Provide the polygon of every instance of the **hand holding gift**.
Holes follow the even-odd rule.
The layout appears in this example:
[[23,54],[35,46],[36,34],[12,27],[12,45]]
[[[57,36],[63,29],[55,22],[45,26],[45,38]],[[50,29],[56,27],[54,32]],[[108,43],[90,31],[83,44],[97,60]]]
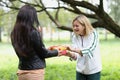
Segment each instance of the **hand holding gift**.
[[66,52],[67,48],[68,47],[64,46],[58,45],[60,46],[52,46],[47,49],[51,50],[55,50],[55,49],[61,52],[59,53],[62,55],[66,55],[67,51]]
[[53,46],[49,47],[49,50],[55,50],[55,49],[59,51],[59,56],[63,56],[62,55],[70,57],[74,59],[76,59],[76,57],[73,51],[72,52],[72,48],[67,46],[63,46],[59,45],[60,46]]

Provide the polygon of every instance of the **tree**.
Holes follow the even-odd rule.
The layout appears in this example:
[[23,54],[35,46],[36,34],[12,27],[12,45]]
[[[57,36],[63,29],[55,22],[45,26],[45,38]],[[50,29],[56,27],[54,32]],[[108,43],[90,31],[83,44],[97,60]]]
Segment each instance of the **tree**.
[[[104,28],[108,30],[117,36],[120,37],[120,26],[109,16],[107,12],[105,12],[103,4],[103,0],[99,0],[99,4],[98,5],[94,5],[91,3],[87,1],[83,0],[79,1],[81,0],[55,0],[57,4],[57,6],[55,6],[49,7],[45,5],[45,2],[42,2],[45,0],[31,0],[27,1],[27,0],[26,1],[20,0],[9,0],[9,3],[4,2],[6,1],[1,1],[1,5],[0,3],[1,6],[5,6],[9,8],[18,10],[20,8],[16,6],[15,6],[14,2],[19,2],[25,4],[29,4],[35,7],[36,7],[37,11],[40,12],[45,12],[49,17],[52,21],[53,22],[54,22],[57,27],[58,28],[60,29],[72,31],[72,28],[69,26],[62,25],[59,20],[60,13],[61,9],[66,9],[64,10],[78,15],[79,14],[83,14],[87,16],[89,18],[95,19],[96,20],[92,23],[93,27],[97,28],[98,27]],[[56,11],[55,15],[51,15],[49,12],[49,9],[57,10]],[[90,13],[86,12],[87,9],[88,11],[89,9]]]
[[2,16],[4,11],[1,9],[0,10],[0,43],[2,40],[2,23],[3,25],[2,20],[3,16]]
[[0,43],[2,41],[1,34],[2,30],[0,26]]
[[120,5],[120,0],[112,0],[112,2],[110,2],[109,6],[111,9],[110,14],[112,18],[113,18],[116,23],[120,25],[120,20],[119,16],[120,12],[120,7],[119,3]]

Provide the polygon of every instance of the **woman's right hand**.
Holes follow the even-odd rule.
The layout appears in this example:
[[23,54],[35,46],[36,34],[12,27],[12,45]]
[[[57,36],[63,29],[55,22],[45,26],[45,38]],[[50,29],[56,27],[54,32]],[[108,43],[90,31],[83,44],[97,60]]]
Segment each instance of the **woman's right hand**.
[[74,52],[76,50],[74,48],[70,46],[66,46],[67,50]]
[[71,55],[70,51],[68,50],[59,50],[59,56],[66,56],[70,57]]
[[38,32],[41,32],[42,30],[43,29],[39,26],[40,27],[37,27]]

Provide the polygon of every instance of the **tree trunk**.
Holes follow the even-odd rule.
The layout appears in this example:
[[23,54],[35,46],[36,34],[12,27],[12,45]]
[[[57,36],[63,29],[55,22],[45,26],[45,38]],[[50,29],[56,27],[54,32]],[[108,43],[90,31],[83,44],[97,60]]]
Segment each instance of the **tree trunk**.
[[101,18],[103,22],[103,26],[102,27],[108,30],[112,33],[119,37],[120,37],[120,29],[119,25],[117,25],[107,13],[103,12],[104,13],[95,13],[98,14],[100,18]]

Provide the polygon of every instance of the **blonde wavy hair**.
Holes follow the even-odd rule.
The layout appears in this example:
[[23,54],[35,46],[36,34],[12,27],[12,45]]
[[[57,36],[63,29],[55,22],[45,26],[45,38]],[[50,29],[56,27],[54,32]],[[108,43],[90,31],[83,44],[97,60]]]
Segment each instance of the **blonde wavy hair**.
[[84,15],[81,14],[75,18],[72,23],[73,25],[73,22],[77,20],[81,25],[85,27],[85,35],[83,36],[86,36],[90,34],[92,31],[93,33],[93,29],[94,29],[87,17]]

